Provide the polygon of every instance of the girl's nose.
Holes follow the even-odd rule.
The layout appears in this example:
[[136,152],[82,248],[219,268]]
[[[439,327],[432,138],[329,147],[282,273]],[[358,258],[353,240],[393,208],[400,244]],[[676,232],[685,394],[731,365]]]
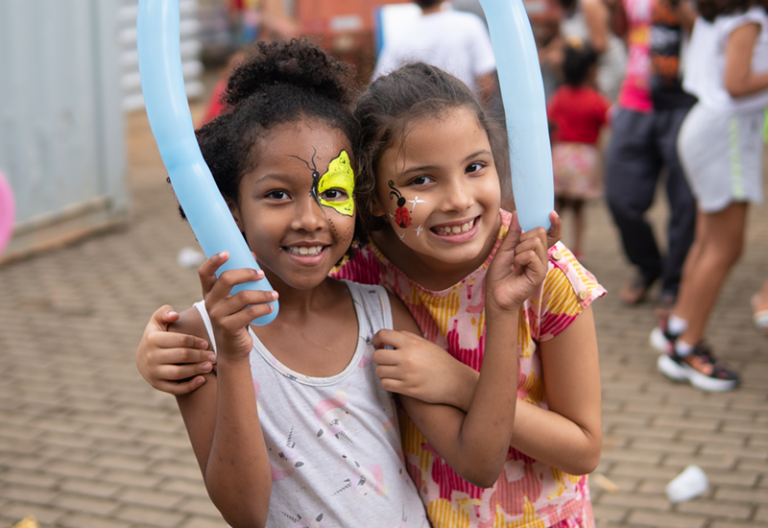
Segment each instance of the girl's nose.
[[462,178],[456,178],[451,181],[446,189],[445,196],[443,200],[443,210],[448,211],[464,211],[472,205],[473,199],[469,188],[464,183]]
[[305,198],[297,201],[297,206],[294,218],[291,225],[292,229],[299,231],[315,231],[320,229],[325,225],[326,221],[323,209],[311,194]]

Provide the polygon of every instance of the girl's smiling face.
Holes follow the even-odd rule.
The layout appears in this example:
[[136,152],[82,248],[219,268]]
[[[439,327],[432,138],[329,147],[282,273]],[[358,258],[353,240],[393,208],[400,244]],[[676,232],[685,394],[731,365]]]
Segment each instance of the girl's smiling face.
[[402,242],[433,270],[455,270],[463,264],[476,265],[478,259],[484,260],[494,243],[499,229],[500,186],[487,133],[473,113],[464,106],[448,110],[439,118],[426,118],[409,124],[401,141],[383,153],[377,169],[377,197],[373,212],[376,216],[384,216]]
[[304,120],[277,125],[270,129],[254,148],[254,155],[257,160],[240,181],[238,204],[231,204],[232,213],[239,228],[244,232],[248,244],[273,285],[283,283],[295,289],[308,289],[319,285],[348,249],[353,239],[355,220],[352,171],[349,158],[351,151],[350,141],[342,131],[318,120]]

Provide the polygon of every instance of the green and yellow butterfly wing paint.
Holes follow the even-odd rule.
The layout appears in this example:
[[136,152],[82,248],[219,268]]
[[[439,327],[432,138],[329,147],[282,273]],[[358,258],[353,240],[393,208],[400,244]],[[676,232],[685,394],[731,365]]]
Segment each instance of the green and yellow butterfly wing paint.
[[[352,216],[354,213],[354,175],[348,153],[343,149],[339,155],[330,162],[328,167],[328,171],[321,176],[318,183],[318,195],[321,204],[334,209],[339,213],[346,216]],[[322,198],[324,192],[333,188],[343,190],[347,195],[347,199],[340,201],[327,201]]]

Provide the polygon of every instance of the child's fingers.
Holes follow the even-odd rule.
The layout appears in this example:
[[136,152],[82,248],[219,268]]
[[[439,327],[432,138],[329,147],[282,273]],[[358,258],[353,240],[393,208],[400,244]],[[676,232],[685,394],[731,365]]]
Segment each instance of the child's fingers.
[[[278,297],[277,291],[244,290],[217,302],[211,302],[211,307],[209,310],[210,317],[227,317],[235,315],[246,310],[252,313],[255,308],[262,316],[272,312],[272,308],[268,303],[275,301]],[[206,300],[206,308],[208,305],[208,300]]]
[[166,331],[169,325],[179,319],[179,314],[173,310],[171,306],[166,304],[156,310],[153,314],[148,325],[148,328],[151,332],[153,330]]
[[203,363],[183,364],[178,365],[170,364],[165,364],[156,368],[157,379],[161,380],[179,382],[186,380],[198,375],[205,374],[211,371],[214,366],[209,362],[201,362]]
[[515,247],[519,242],[520,238],[523,233],[518,218],[517,212],[513,212],[510,226],[504,239],[498,251],[513,251]]
[[384,390],[393,393],[402,394],[406,394],[407,390],[407,387],[404,382],[398,379],[388,378],[384,378],[380,377],[380,384]]
[[228,252],[224,251],[216,254],[207,259],[199,268],[198,272],[201,284],[203,296],[205,297],[212,289],[217,280],[215,272],[228,260],[229,256]]
[[402,376],[401,375],[400,369],[394,366],[386,365],[377,365],[375,372],[378,377],[382,379],[400,380]]
[[547,239],[547,247],[549,248],[553,246],[561,239],[562,233],[562,222],[559,216],[556,211],[551,211],[549,217],[551,225],[546,233]]
[[151,332],[147,336],[148,353],[154,348],[162,350],[156,351],[163,353],[158,357],[167,358],[166,354],[173,350],[185,350],[188,355],[194,359],[189,361],[185,361],[175,356],[168,360],[167,363],[204,361],[211,353],[207,351],[208,343],[204,340],[191,335],[174,333],[172,332]]
[[156,381],[153,385],[158,390],[179,396],[180,395],[188,394],[201,386],[205,383],[205,378],[202,376],[196,376],[189,380],[181,382],[160,380]]
[[[215,282],[206,296],[206,305],[209,303],[214,303],[224,299],[230,296],[230,292],[234,286],[245,283],[257,281],[264,277],[263,271],[249,268],[240,268],[242,269],[229,270],[221,274],[219,278],[215,280]],[[270,302],[273,298],[268,301],[254,301],[257,302]],[[263,293],[274,293],[276,296],[276,292],[260,292]],[[243,290],[247,292],[253,290]],[[201,275],[201,283],[203,279]]]
[[[209,309],[209,315],[213,321],[227,333],[234,334],[245,328],[254,320],[264,316],[273,312],[273,307],[264,301],[266,295],[273,293],[274,295],[269,301],[277,299],[277,292],[246,292],[244,291]],[[241,293],[252,294],[261,294],[259,301],[256,303],[247,302],[249,298],[253,299],[257,295],[240,295]]]
[[374,362],[378,365],[382,365],[391,366],[399,364],[399,360],[401,355],[397,349],[393,349],[377,348],[374,352],[372,358]]
[[387,329],[382,329],[374,335],[372,342],[377,349],[382,349],[387,346],[398,348],[403,347],[409,338],[401,332]]

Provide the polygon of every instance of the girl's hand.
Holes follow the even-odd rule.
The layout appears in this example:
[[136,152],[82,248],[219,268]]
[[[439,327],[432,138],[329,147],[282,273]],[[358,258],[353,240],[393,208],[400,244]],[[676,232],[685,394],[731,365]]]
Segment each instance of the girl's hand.
[[199,267],[199,274],[207,309],[215,335],[218,352],[222,358],[233,359],[247,359],[253,346],[253,341],[248,329],[251,321],[272,312],[272,307],[266,304],[277,299],[278,295],[276,291],[257,291],[245,290],[233,295],[229,293],[235,285],[264,279],[264,271],[249,269],[239,269],[226,271],[216,278],[214,272],[229,259],[228,252],[222,252],[208,259]]
[[215,354],[207,350],[209,344],[204,340],[191,335],[168,332],[168,326],[178,320],[179,316],[170,306],[166,305],[156,311],[148,323],[136,352],[136,365],[143,378],[155,389],[177,395],[187,394],[201,386],[205,381],[203,374],[210,372],[216,360]]
[[560,241],[562,234],[562,222],[557,212],[552,210],[549,215],[550,227],[547,231],[547,247],[548,249],[554,246],[558,242]]
[[[373,344],[377,348],[372,358],[377,365],[376,373],[381,380],[381,385],[385,390],[414,398],[429,403],[446,404],[465,410],[469,408],[477,381],[479,373],[455,359],[443,349],[435,344],[411,332],[384,329],[379,331],[373,338]],[[384,349],[385,345],[394,349]]]
[[486,308],[490,310],[517,311],[542,283],[546,275],[548,267],[547,246],[547,234],[543,228],[539,227],[523,233],[515,211],[508,233],[497,252],[486,277]]

